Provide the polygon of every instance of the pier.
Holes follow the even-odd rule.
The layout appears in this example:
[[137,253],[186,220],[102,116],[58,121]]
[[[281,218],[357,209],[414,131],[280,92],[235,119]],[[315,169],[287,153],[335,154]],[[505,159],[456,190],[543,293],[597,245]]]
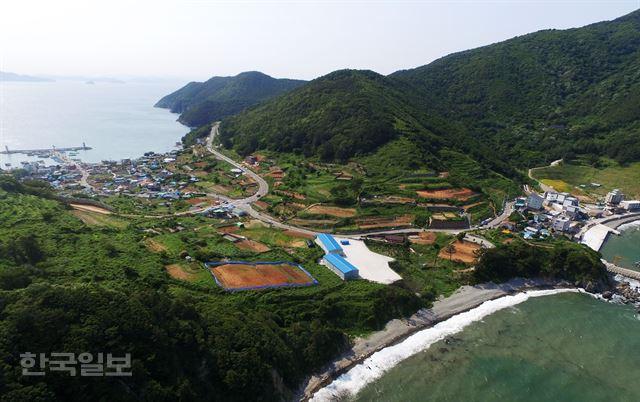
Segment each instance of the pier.
[[0,154],[37,154],[59,152],[72,152],[86,150],[91,150],[91,147],[87,147],[84,142],[81,147],[75,147],[57,148],[53,146],[49,149],[32,149],[14,150],[10,150],[6,145],[4,150],[0,151]]
[[612,273],[619,274],[626,277],[637,280],[640,280],[640,271],[637,271],[625,268],[620,267],[614,264],[610,263],[605,260],[601,260],[605,265],[607,270]]

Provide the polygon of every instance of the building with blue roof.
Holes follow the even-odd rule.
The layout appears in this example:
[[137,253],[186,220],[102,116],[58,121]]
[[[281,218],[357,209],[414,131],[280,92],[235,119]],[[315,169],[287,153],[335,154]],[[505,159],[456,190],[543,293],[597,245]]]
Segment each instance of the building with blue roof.
[[339,254],[326,254],[324,257],[324,261],[331,270],[344,280],[355,279],[359,277],[359,272],[357,268],[350,263]]
[[327,254],[336,254],[344,256],[344,252],[342,248],[333,236],[329,234],[322,233],[317,235],[317,240],[319,244],[325,252]]

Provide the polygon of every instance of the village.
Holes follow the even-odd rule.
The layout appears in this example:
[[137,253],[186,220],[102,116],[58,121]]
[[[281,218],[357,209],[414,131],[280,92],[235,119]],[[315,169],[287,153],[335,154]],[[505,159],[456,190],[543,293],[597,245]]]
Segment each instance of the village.
[[[234,245],[248,247],[257,252],[268,247],[261,243],[226,229],[224,225],[241,225],[257,217],[247,217],[248,198],[255,197],[250,204],[261,211],[275,212],[265,201],[274,196],[256,197],[258,183],[245,173],[251,169],[268,180],[276,197],[289,197],[294,203],[301,200],[302,194],[281,190],[287,173],[272,161],[260,155],[249,155],[240,163],[229,163],[209,153],[201,142],[192,147],[163,153],[146,152],[141,158],[88,164],[61,152],[54,154],[56,165],[47,165],[41,161],[21,163],[20,175],[25,179],[43,180],[51,185],[60,196],[96,205],[123,216],[167,217],[174,216],[199,216],[218,220],[218,234]],[[601,225],[609,221],[619,221],[640,212],[640,201],[627,199],[619,189],[613,190],[597,203],[587,202],[568,192],[557,192],[545,185],[543,194],[524,186],[526,195],[505,203],[503,213],[472,226],[469,221],[438,221],[438,214],[432,215],[426,229],[409,220],[398,227],[391,227],[334,237],[320,233],[315,242],[327,253],[321,262],[344,280],[362,277],[383,283],[389,283],[403,279],[387,265],[392,259],[369,250],[361,240],[394,244],[430,245],[435,241],[434,233],[462,234],[457,240],[447,246],[450,259],[469,265],[475,262],[479,249],[493,246],[488,231],[498,231],[505,237],[521,236],[525,241],[543,242],[560,236],[583,243],[597,251],[610,233],[615,233],[615,227]],[[354,176],[340,170],[335,180],[352,181]],[[290,229],[309,233],[308,229],[296,227],[294,218]],[[171,234],[185,229],[182,225],[167,229]],[[306,236],[307,247],[314,247],[313,236]],[[325,212],[335,209],[341,212],[346,208],[323,206]],[[441,249],[439,257],[447,259],[447,250]],[[447,212],[455,207],[438,205]],[[263,220],[270,227],[274,222],[271,218]],[[189,263],[193,256],[184,255]]]
[[583,241],[584,232],[595,223],[610,219],[614,220],[618,218],[623,219],[626,214],[633,214],[640,211],[640,200],[625,200],[625,196],[619,189],[615,189],[608,193],[604,199],[597,203],[582,203],[578,197],[566,192],[557,192],[552,189],[548,189],[541,194],[532,191],[525,197],[517,197],[514,203],[514,211],[507,220],[501,223],[501,227],[506,231],[520,233],[524,239],[544,239],[552,235],[560,235],[579,242]]

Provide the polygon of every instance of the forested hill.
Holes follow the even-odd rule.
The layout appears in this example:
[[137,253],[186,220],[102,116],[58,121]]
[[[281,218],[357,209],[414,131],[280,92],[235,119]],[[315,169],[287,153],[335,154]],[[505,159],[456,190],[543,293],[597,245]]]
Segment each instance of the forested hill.
[[173,112],[181,114],[180,121],[192,127],[199,126],[235,114],[252,105],[290,90],[305,83],[305,81],[286,79],[276,79],[259,72],[245,72],[233,77],[214,77],[205,82],[192,82],[177,91],[162,98],[155,106],[169,109]]
[[488,46],[451,55],[419,68],[397,72],[385,77],[369,71],[337,71],[223,121],[221,134],[224,144],[244,153],[263,148],[281,151],[291,151],[338,160],[373,152],[381,146],[401,136],[409,138],[418,148],[427,149],[437,159],[439,150],[445,147],[460,150],[506,174],[506,165],[524,167],[576,154],[605,154],[624,162],[640,159],[640,11],[612,21],[599,23],[576,29],[542,31]]
[[558,158],[570,153],[591,153],[606,154],[623,162],[640,160],[640,10],[618,19],[569,30],[545,30],[492,45],[447,56],[423,67],[394,73],[391,77],[401,80],[414,88],[425,112],[433,112],[434,107],[447,118],[461,120],[469,132],[493,142],[503,157],[518,162]]

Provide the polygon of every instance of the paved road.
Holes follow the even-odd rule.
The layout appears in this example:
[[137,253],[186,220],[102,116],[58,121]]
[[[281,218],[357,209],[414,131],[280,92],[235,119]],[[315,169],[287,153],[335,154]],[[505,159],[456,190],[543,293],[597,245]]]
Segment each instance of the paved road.
[[[208,193],[207,196],[221,201],[226,204],[234,206],[244,211],[248,215],[265,223],[272,227],[288,230],[310,235],[316,235],[320,232],[301,227],[294,226],[280,221],[268,215],[255,210],[251,204],[257,201],[268,193],[269,189],[268,183],[256,173],[218,151],[213,144],[215,138],[219,133],[220,122],[217,122],[213,124],[210,134],[206,140],[206,149],[218,159],[222,160],[241,170],[248,176],[258,183],[258,191],[249,197],[241,199],[232,199],[223,195],[214,193]],[[440,232],[455,234],[469,231],[477,229],[477,227],[473,227],[468,229],[437,229],[407,228],[386,230],[374,232],[356,233],[342,235],[346,237],[360,238],[369,235],[397,234],[418,233],[423,231]],[[506,203],[504,212],[483,227],[489,228],[496,227],[506,218],[510,215],[513,210],[513,202]],[[163,218],[173,216],[196,214],[204,211],[210,207],[195,210],[185,211],[168,215],[144,216],[150,218]],[[485,239],[479,238],[482,243],[486,242],[490,245]],[[138,215],[122,215],[134,217]]]
[[59,158],[67,163],[75,166],[76,168],[82,175],[79,181],[79,184],[89,191],[94,191],[95,189],[88,182],[89,173],[87,169],[82,164],[72,160],[69,156],[62,152],[55,152]]
[[[207,194],[211,197],[219,199],[237,207],[244,211],[250,216],[277,228],[295,231],[311,235],[315,235],[321,232],[286,224],[268,215],[255,210],[251,204],[268,194],[269,188],[268,183],[257,174],[251,170],[216,150],[216,148],[213,144],[215,138],[219,133],[220,122],[216,122],[212,126],[210,134],[206,140],[206,147],[216,158],[224,161],[243,171],[247,175],[257,182],[259,186],[258,191],[252,196],[242,199],[233,199],[217,194]],[[370,235],[397,234],[415,233],[423,231],[438,232],[443,232],[453,234],[478,229],[475,227],[463,230],[455,229],[432,229],[412,228],[394,229],[375,232],[357,233],[345,235],[349,237],[358,238]],[[514,202],[507,202],[503,213],[484,226],[484,228],[491,228],[498,227],[513,211]]]
[[552,187],[547,185],[539,181],[535,178],[533,176],[533,172],[534,170],[543,168],[547,167],[551,167],[559,165],[563,160],[563,159],[552,161],[548,166],[531,168],[528,170],[528,174],[529,178],[537,182],[543,191],[548,192],[552,192],[557,191]]

